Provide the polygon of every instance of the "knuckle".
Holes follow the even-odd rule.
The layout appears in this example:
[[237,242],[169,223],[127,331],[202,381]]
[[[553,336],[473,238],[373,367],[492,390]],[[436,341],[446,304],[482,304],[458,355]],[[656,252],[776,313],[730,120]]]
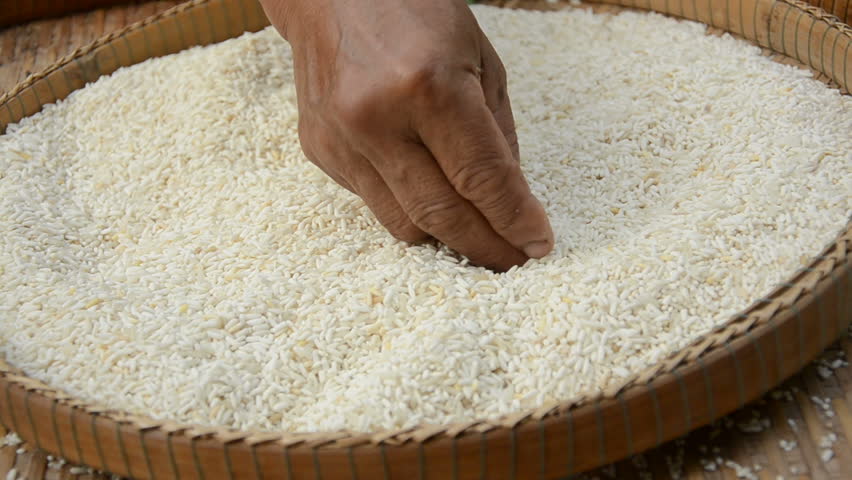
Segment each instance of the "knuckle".
[[409,243],[418,243],[427,239],[428,235],[416,226],[407,218],[389,222],[385,226],[390,233],[398,240]]
[[351,129],[358,129],[370,123],[375,111],[375,102],[377,95],[370,90],[353,91],[346,94],[338,94],[333,97],[332,106],[335,116],[345,125]]
[[505,85],[507,80],[507,72],[505,67],[503,63],[498,58],[492,65],[496,77],[498,81],[501,85]]
[[444,83],[442,79],[443,75],[443,69],[439,61],[428,59],[416,62],[412,62],[400,68],[398,75],[401,94],[406,96],[428,101],[438,98],[438,94],[443,91]]
[[519,140],[515,129],[511,128],[504,135],[507,142],[514,155],[517,155],[519,151]]
[[459,168],[450,179],[455,188],[464,196],[470,200],[475,201],[501,194],[507,183],[512,168],[500,160],[480,160],[467,163]]
[[297,129],[299,141],[303,148],[303,149],[307,148],[315,152],[321,150],[326,141],[328,134],[324,129],[318,128],[318,124],[315,120],[311,120],[306,118],[300,118],[299,120]]
[[299,142],[306,154],[309,154],[309,150],[312,150],[313,146],[312,137],[313,139],[313,134],[307,122],[300,120],[298,126],[298,134]]
[[319,165],[322,152],[324,152],[324,146],[321,140],[322,134],[310,128],[305,128],[300,124],[298,131],[299,140],[301,148],[306,158],[314,164]]
[[513,203],[511,197],[505,196],[495,197],[485,209],[490,212],[489,222],[496,231],[500,232],[504,232],[516,225],[521,218],[521,211],[516,204]]
[[384,75],[379,81],[366,85],[342,89],[331,98],[331,108],[335,116],[350,129],[360,129],[369,125],[386,113],[389,105],[412,102],[421,105],[445,104],[454,97],[455,91],[447,80],[447,67],[438,59],[423,54],[419,59],[400,63],[390,75]]
[[[416,243],[422,241],[428,236],[413,223],[402,209],[398,207],[394,208],[384,208],[377,212],[377,217],[390,234],[399,240],[410,243]],[[383,206],[388,207],[388,205]]]
[[447,232],[453,232],[458,230],[460,226],[458,213],[456,204],[450,200],[442,199],[424,199],[414,202],[411,206],[408,213],[411,220],[415,225],[428,232],[438,231]]
[[517,191],[511,187],[515,175],[520,175],[520,169],[516,164],[508,165],[470,170],[460,182],[467,190],[468,197],[488,219],[489,223],[498,231],[504,231],[511,228],[520,218],[521,213]]

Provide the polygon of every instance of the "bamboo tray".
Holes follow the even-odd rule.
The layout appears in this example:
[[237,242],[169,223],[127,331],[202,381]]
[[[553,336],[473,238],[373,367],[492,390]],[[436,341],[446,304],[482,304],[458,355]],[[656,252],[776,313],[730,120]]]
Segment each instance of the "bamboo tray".
[[[24,375],[0,359],[0,423],[20,434],[28,443],[73,461],[126,476],[149,478],[436,478],[555,478],[608,463],[656,445],[706,423],[747,403],[800,369],[843,331],[852,319],[852,290],[849,246],[852,233],[848,228],[808,266],[725,325],[616,389],[597,395],[588,395],[513,416],[458,425],[429,426],[364,435],[338,431],[307,435],[244,432],[197,427],[136,417],[76,400]],[[195,0],[111,35],[75,52],[21,84],[0,99],[0,130],[100,76],[150,57],[172,53],[193,45],[211,43],[266,26],[265,16],[253,0]],[[847,91],[852,74],[852,30],[820,9],[789,0],[639,0],[623,6],[646,8],[701,21],[737,34],[808,65]]]

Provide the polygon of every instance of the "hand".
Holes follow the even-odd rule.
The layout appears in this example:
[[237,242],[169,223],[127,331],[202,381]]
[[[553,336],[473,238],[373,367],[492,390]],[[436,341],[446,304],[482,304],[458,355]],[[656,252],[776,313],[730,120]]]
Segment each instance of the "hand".
[[418,242],[432,236],[469,258],[475,264],[503,270],[546,255],[553,247],[553,234],[543,207],[531,193],[520,169],[518,146],[503,65],[463,0],[261,0],[271,22],[292,45],[299,110],[299,139],[307,157],[339,184],[360,196],[386,229],[400,241]]

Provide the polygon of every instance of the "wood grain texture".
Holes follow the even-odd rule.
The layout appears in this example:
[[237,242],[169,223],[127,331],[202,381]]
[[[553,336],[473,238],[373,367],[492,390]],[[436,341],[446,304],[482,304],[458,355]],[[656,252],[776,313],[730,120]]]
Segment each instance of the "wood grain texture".
[[[711,425],[631,460],[626,460],[585,475],[590,478],[657,478],[732,479],[738,477],[735,464],[752,469],[756,478],[774,480],[779,476],[786,478],[852,479],[852,367],[847,365],[832,371],[832,376],[823,379],[818,372],[818,365],[813,365],[788,382],[780,390],[789,392],[776,398],[770,395]],[[0,31],[0,91],[6,91],[33,71],[37,71],[76,48],[102,35],[178,3],[167,1],[108,8],[55,20],[44,20]],[[19,478],[33,479],[50,478],[108,478],[102,474],[88,472],[76,466],[65,465],[60,468],[49,468],[47,456],[33,446],[0,446],[0,480],[14,467]],[[852,342],[848,338],[829,350],[829,358],[852,354]],[[827,461],[822,460],[824,439],[831,432],[838,438],[831,448],[834,457]],[[754,423],[753,418],[768,419],[771,425],[767,430],[751,433],[742,432]],[[787,452],[780,444],[781,440],[796,440],[797,447]]]

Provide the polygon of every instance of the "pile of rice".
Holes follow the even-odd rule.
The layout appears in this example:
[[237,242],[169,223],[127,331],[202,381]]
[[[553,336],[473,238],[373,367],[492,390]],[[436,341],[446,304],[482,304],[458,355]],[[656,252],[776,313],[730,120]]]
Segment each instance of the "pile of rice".
[[526,175],[551,218],[557,241],[553,254],[501,275],[471,266],[444,247],[404,245],[391,237],[357,197],[341,189],[302,156],[297,139],[297,112],[290,47],[271,29],[122,69],[13,126],[0,139],[0,354],[30,375],[84,399],[159,418],[248,429],[302,431],[349,429],[362,431],[497,416],[606,387],[654,363],[729,318],[806,263],[844,228],[852,211],[852,100],[814,80],[810,73],[763,58],[757,48],[732,38],[707,36],[703,26],[650,14],[599,15],[577,10],[549,13],[473,8],[506,65]]

